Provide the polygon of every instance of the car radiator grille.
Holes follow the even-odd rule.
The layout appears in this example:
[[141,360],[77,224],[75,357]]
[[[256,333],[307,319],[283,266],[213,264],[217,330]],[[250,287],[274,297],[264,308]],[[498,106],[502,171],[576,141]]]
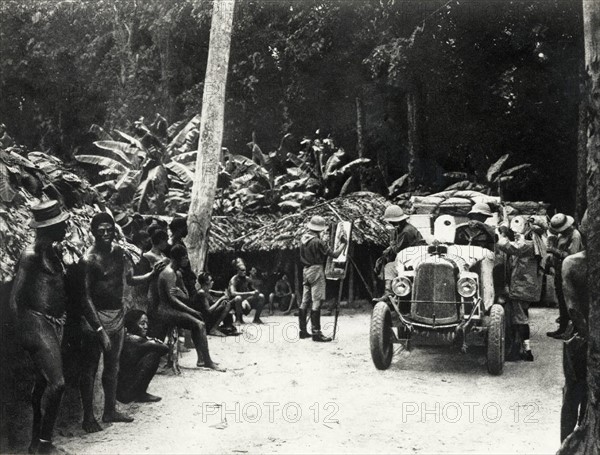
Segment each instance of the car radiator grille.
[[414,319],[418,321],[433,323],[435,318],[435,323],[446,323],[451,322],[457,319],[456,294],[456,278],[453,265],[450,263],[439,259],[436,261],[422,263],[417,269],[414,282],[413,299],[411,310],[411,314]]

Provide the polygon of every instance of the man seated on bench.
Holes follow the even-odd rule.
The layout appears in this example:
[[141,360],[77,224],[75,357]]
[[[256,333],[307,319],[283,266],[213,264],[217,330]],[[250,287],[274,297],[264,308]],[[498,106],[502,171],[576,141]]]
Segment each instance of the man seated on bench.
[[284,311],[284,314],[289,314],[292,310],[295,299],[295,295],[292,291],[291,285],[289,281],[286,273],[281,273],[279,280],[275,283],[274,292],[269,295],[269,314],[273,315],[274,308],[274,304],[277,303],[280,310]]
[[222,371],[226,371],[212,360],[209,351],[206,329],[201,313],[189,306],[190,299],[180,271],[189,264],[189,261],[186,248],[182,245],[174,245],[170,251],[171,263],[159,274],[158,285],[159,305],[156,313],[157,322],[168,328],[177,327],[191,330],[192,338],[197,354],[197,366]]
[[[198,275],[197,281],[200,288],[192,303],[191,307],[201,313],[208,334],[213,336],[238,335],[239,333],[235,328],[233,324],[233,317],[230,313],[232,306],[232,302],[225,296],[225,292],[211,290],[214,282],[212,277],[208,272],[203,272]],[[214,295],[220,295],[221,297],[215,301]],[[218,326],[223,323],[221,327]]]

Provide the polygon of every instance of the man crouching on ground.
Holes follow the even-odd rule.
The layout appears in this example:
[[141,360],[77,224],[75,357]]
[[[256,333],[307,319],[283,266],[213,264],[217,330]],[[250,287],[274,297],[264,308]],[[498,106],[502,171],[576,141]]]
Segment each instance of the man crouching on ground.
[[320,216],[313,216],[307,225],[309,231],[301,237],[300,246],[300,260],[304,266],[303,273],[303,288],[302,301],[299,312],[299,324],[300,328],[299,337],[303,339],[310,337],[306,327],[307,323],[306,316],[309,303],[312,301],[311,324],[313,341],[320,342],[329,342],[333,340],[323,335],[321,331],[320,319],[321,305],[326,296],[326,286],[324,266],[327,256],[337,258],[343,252],[347,242],[346,237],[342,234],[338,248],[334,251],[319,237],[321,232],[325,231],[328,227],[327,222]]

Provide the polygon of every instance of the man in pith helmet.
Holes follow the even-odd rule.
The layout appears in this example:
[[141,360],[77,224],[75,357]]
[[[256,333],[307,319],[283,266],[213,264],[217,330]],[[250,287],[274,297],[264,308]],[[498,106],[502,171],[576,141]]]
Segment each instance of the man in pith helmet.
[[332,338],[324,336],[321,331],[320,319],[322,302],[326,297],[326,285],[324,269],[325,260],[329,256],[336,258],[342,253],[347,243],[346,237],[342,234],[338,248],[333,250],[320,238],[320,234],[328,229],[328,224],[322,216],[314,215],[307,224],[308,232],[301,237],[300,246],[300,259],[304,267],[303,272],[303,293],[299,312],[300,338],[304,339],[310,337],[306,327],[307,323],[306,317],[309,304],[312,300],[311,324],[313,341],[320,342],[331,342]]

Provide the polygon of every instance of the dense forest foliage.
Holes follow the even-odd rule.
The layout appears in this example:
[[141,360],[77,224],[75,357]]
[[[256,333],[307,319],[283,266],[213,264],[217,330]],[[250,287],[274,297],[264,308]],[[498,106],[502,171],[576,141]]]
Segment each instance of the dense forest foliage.
[[[573,210],[575,192],[578,104],[583,57],[581,4],[567,0],[508,1],[490,0],[408,0],[302,1],[240,1],[236,7],[228,83],[224,145],[236,156],[252,156],[254,142],[266,153],[286,147],[295,152],[304,148],[302,141],[332,140],[352,158],[370,158],[373,164],[368,185],[386,195],[393,181],[411,171],[410,187],[440,189],[456,181],[456,172],[474,183],[485,183],[485,170],[508,152],[512,166],[530,162],[529,170],[507,183],[507,198],[545,200],[562,210]],[[4,0],[0,5],[0,120],[17,143],[70,160],[77,154],[95,153],[93,142],[101,139],[91,125],[100,125],[106,131],[135,131],[137,121],[150,125],[161,116],[169,124],[191,120],[200,110],[204,85],[212,2],[193,0]],[[229,2],[217,2],[215,7],[231,7]]]

